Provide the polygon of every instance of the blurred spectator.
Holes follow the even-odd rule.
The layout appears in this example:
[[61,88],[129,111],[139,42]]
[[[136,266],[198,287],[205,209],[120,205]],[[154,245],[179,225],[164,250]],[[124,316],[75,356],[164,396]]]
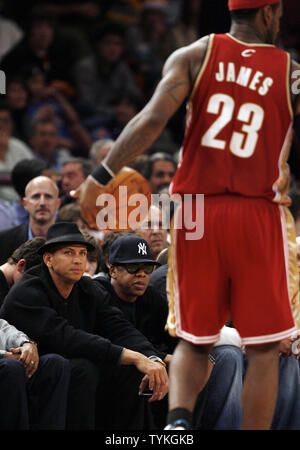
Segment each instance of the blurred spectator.
[[77,189],[80,185],[87,177],[91,173],[93,169],[93,165],[91,161],[87,159],[83,158],[74,158],[65,161],[62,165],[61,174],[62,201],[61,205],[63,206],[67,203],[76,201],[76,199],[70,197],[70,191]]
[[22,140],[26,140],[26,116],[28,101],[28,91],[25,82],[21,76],[17,75],[7,80],[6,93],[6,100],[7,104],[10,109],[12,117],[13,123],[13,130],[12,135],[17,138]]
[[60,200],[58,196],[59,192],[56,183],[50,178],[44,176],[40,176],[33,179],[27,184],[23,201],[23,205],[29,214],[29,222],[9,229],[0,231],[0,264],[3,264],[17,247],[26,241],[38,236],[45,237],[50,225],[55,222],[56,213],[60,204]]
[[168,227],[164,219],[162,211],[158,206],[152,205],[149,209],[148,215],[140,224],[135,230],[137,234],[146,240],[149,244],[151,257],[156,260],[161,251],[168,246],[167,241],[167,231]]
[[80,230],[81,231],[88,229],[87,225],[83,219],[81,215],[81,210],[79,206],[74,203],[70,203],[65,205],[61,208],[58,211],[56,219],[56,222],[75,222]]
[[106,156],[111,148],[115,142],[111,139],[100,139],[93,143],[93,144],[91,148],[90,147],[89,157],[91,160],[93,164],[94,168],[98,167],[102,161]]
[[[91,134],[93,140],[104,138],[116,139],[119,135],[123,129],[132,118],[139,112],[143,105],[141,97],[135,93],[128,91],[120,93],[117,101],[113,105],[113,110],[111,114],[105,117],[101,116],[93,118],[94,125]],[[96,125],[98,119],[99,124],[97,127]]]
[[11,172],[16,163],[24,159],[29,159],[33,158],[33,154],[27,145],[19,139],[12,137],[13,127],[13,123],[11,113],[9,107],[4,104],[0,104],[0,198],[9,201],[13,201],[18,199],[18,195],[11,184]]
[[[4,56],[22,39],[24,34],[22,30],[17,23],[7,18],[0,14],[0,62]],[[0,13],[2,11],[5,1],[1,0],[0,3]]]
[[116,0],[112,2],[108,2],[109,4],[106,10],[105,15],[108,19],[114,22],[122,24],[126,26],[130,26],[138,22],[139,16],[142,6],[143,0]]
[[281,31],[280,35],[282,44],[285,49],[291,53],[292,58],[300,62],[300,25],[299,4],[299,0],[287,0],[284,2],[283,15],[281,21]]
[[142,11],[139,23],[135,26],[128,28],[127,33],[127,46],[130,63],[134,69],[138,74],[140,85],[147,98],[151,95],[153,90],[161,76],[162,69],[166,59],[176,48],[176,41],[172,29],[169,29],[166,22],[168,9],[168,0],[145,0],[143,4]]
[[152,193],[157,193],[161,187],[168,186],[171,182],[176,172],[177,166],[175,159],[169,154],[161,152],[158,152],[151,155],[148,159],[143,171],[143,174],[148,181],[150,185]]
[[123,59],[124,48],[125,44],[124,39],[124,31],[122,27],[112,23],[102,23],[93,33],[92,38],[93,54],[82,59],[77,64],[73,71],[74,79],[79,102],[88,103],[94,106],[95,112],[99,113],[105,116],[113,112],[113,107],[121,94],[126,90],[139,93],[139,91],[135,83],[134,76],[126,62]]
[[58,144],[73,151],[84,153],[89,149],[91,142],[88,132],[83,127],[80,122],[79,117],[76,111],[63,93],[61,88],[54,83],[47,84],[45,74],[38,66],[27,66],[23,68],[23,75],[26,81],[26,85],[29,92],[29,99],[26,116],[27,122],[29,124],[36,120],[47,119],[53,121],[57,127],[58,137]]
[[71,152],[65,148],[59,147],[59,144],[56,125],[52,120],[46,119],[39,119],[32,124],[29,133],[29,142],[33,151],[34,157],[46,162],[54,171],[60,171],[62,167],[63,162],[71,157]]
[[96,238],[90,234],[86,231],[81,229],[81,231],[86,241],[93,245],[94,246],[94,250],[88,250],[87,255],[87,259],[85,271],[84,275],[89,276],[92,278],[97,275],[102,257],[102,250],[101,245],[97,238]]
[[11,173],[11,179],[12,185],[19,197],[18,200],[11,202],[0,200],[0,230],[10,228],[28,222],[28,213],[24,208],[22,204],[22,200],[25,195],[25,189],[28,182],[32,179],[40,175],[52,177],[52,171],[48,167],[46,163],[35,159],[26,159],[18,162],[14,167]]
[[70,83],[70,75],[72,68],[77,60],[85,54],[85,49],[83,49],[79,39],[76,38],[76,33],[71,33],[56,27],[54,16],[42,6],[38,5],[30,11],[24,38],[5,56],[1,63],[1,67],[9,77],[18,74],[21,67],[32,64],[41,68],[47,74],[47,80],[63,80]]
[[32,267],[41,263],[43,258],[39,255],[37,251],[44,243],[45,239],[41,237],[36,237],[36,238],[29,240],[22,244],[16,249],[4,264],[0,266],[0,307],[4,300],[4,299],[12,285],[16,283],[21,277],[25,271]]
[[201,12],[202,0],[186,0],[181,3],[181,10],[180,19],[176,26],[172,29],[175,36],[176,42],[176,47],[182,47],[190,44],[196,41],[199,37],[199,19]]

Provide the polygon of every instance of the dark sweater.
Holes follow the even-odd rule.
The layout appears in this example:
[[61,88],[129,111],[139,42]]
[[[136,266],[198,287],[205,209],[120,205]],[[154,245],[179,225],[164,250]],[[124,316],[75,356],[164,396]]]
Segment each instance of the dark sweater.
[[8,293],[9,291],[9,286],[3,272],[0,269],[0,307],[3,303],[4,299]]
[[54,284],[46,266],[43,263],[28,270],[12,288],[6,298],[0,310],[0,317],[5,319],[17,328],[22,330],[38,343],[40,354],[50,353],[57,353],[67,358],[86,358],[98,363],[118,363],[123,347],[138,351],[148,356],[155,354],[155,350],[147,340],[124,318],[119,310],[109,305],[107,293],[99,284],[88,277],[82,277],[74,286],[67,300],[62,297]]
[[157,291],[151,287],[148,287],[142,296],[138,296],[135,302],[127,302],[118,297],[110,281],[109,277],[100,276],[94,279],[110,294],[108,298],[110,304],[117,307],[122,311],[124,315],[153,345],[156,348],[158,356],[164,359],[167,353],[172,353],[169,344],[169,336],[165,329],[168,312],[168,306],[166,297],[164,297]]

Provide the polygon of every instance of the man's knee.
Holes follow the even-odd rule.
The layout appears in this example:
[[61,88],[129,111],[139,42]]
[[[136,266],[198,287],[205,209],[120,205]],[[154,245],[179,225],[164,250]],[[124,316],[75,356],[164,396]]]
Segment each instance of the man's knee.
[[77,383],[84,384],[88,388],[96,388],[99,381],[99,374],[100,376],[99,368],[91,361],[87,359],[81,358],[77,358],[69,360],[70,365],[71,377],[72,381]]
[[63,373],[67,373],[66,374],[70,372],[70,365],[69,360],[65,358],[60,355],[50,353],[52,354],[46,354],[40,357],[39,364],[40,367],[44,367],[47,368],[47,372]]
[[5,379],[11,381],[11,383],[15,384],[24,383],[26,379],[25,367],[24,366],[21,362],[14,359],[6,358],[4,358],[0,360],[0,377],[2,380],[5,376]]

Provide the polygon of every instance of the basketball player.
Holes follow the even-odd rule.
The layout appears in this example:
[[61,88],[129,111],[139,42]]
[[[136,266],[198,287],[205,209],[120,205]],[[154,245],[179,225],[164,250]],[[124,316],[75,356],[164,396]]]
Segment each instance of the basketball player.
[[[204,222],[205,230],[201,240],[187,240],[186,229],[176,229],[177,218],[188,205],[177,208],[170,251],[168,283],[169,299],[168,329],[170,333],[181,338],[173,356],[170,372],[170,383],[168,429],[190,428],[196,396],[203,386],[207,371],[208,355],[214,342],[218,340],[220,330],[230,316],[246,348],[249,363],[243,389],[243,429],[270,429],[275,404],[278,384],[278,348],[280,340],[287,338],[297,329],[289,303],[299,302],[294,224],[287,207],[291,203],[287,194],[289,183],[289,169],[287,164],[295,112],[295,131],[299,133],[300,101],[292,85],[293,77],[300,66],[290,60],[289,55],[275,46],[283,5],[277,0],[228,0],[232,17],[232,25],[229,34],[207,36],[188,46],[174,52],[166,62],[162,79],[149,103],[125,128],[107,157],[80,189],[81,203],[87,201],[95,186],[105,186],[123,166],[151,145],[184,100],[188,97],[187,122],[180,163],[171,187],[172,194],[205,194]],[[195,198],[192,203],[193,211],[197,207]],[[295,273],[288,272],[291,267]]]

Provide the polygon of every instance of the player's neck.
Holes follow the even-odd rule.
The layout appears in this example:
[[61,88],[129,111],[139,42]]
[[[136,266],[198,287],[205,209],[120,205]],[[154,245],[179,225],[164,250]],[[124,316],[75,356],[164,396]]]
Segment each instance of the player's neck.
[[254,24],[248,23],[241,23],[234,22],[231,27],[230,31],[230,35],[241,41],[249,43],[266,43],[265,37],[257,28]]

